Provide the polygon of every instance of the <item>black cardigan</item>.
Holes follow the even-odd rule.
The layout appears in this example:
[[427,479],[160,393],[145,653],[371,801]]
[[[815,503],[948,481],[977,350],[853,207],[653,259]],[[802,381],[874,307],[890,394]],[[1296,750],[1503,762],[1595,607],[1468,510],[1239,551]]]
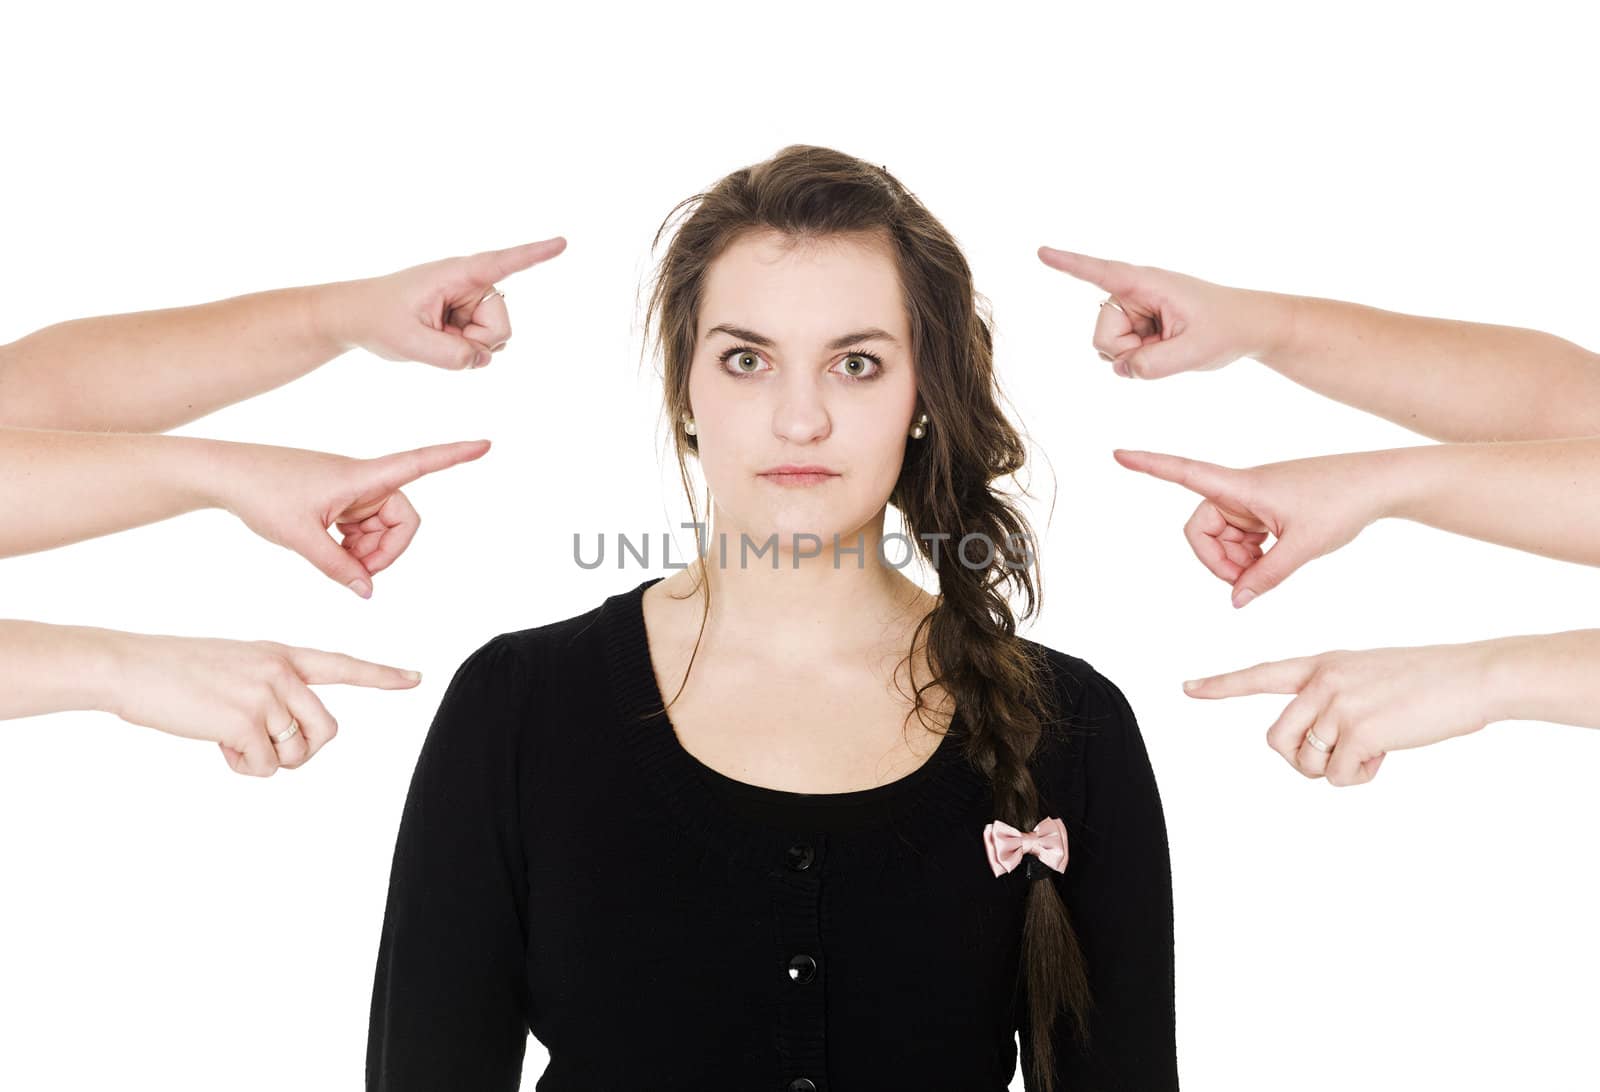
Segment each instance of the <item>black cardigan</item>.
[[[1120,690],[1083,660],[1018,637],[1046,658],[1062,712],[1030,762],[1048,814],[1063,817],[1070,835],[1067,871],[1029,881],[1024,866],[995,877],[986,858],[981,830],[994,817],[988,783],[963,759],[961,710],[929,760],[901,780],[856,794],[796,794],[731,782],[683,749],[660,706],[640,604],[654,577],[576,617],[495,637],[466,658],[449,685],[422,748],[400,822],[372,993],[366,1072],[368,1090],[516,1090],[530,1029],[551,1055],[538,1090],[658,1089],[860,1092],[896,1089],[1004,1092],[1031,1044],[1018,957],[1024,896],[1031,881],[1057,884],[1083,947],[1095,1004],[1085,1051],[1059,1019],[1055,1029],[1058,1091],[1176,1089],[1173,933],[1169,855],[1157,785],[1133,714]],[[811,808],[818,821],[796,827],[795,808]]]

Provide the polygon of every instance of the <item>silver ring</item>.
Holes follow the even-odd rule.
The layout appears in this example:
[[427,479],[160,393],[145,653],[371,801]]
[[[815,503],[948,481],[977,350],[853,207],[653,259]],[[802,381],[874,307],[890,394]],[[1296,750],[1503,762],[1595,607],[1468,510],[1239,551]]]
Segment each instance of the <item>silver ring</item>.
[[300,732],[300,726],[298,721],[292,717],[289,726],[280,732],[273,734],[272,738],[275,744],[282,743],[293,737]]
[[1330,744],[1323,740],[1315,733],[1314,729],[1308,729],[1305,738],[1305,742],[1317,750],[1323,753],[1329,753],[1332,749]]
[[491,287],[491,289],[483,295],[475,306],[480,305],[492,296],[497,296],[504,297],[504,292],[495,287]]
[[1125,308],[1124,310],[1119,303],[1117,303],[1114,297],[1109,297],[1100,303],[1099,307],[1111,306],[1126,314]]

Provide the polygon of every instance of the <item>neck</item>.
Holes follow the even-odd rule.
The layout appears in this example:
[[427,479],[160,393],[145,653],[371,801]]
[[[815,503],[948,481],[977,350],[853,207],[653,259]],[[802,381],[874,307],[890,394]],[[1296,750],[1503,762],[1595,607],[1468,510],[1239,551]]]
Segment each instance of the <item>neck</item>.
[[[855,532],[839,534],[840,551],[834,552],[831,532],[819,546],[804,537],[800,540],[801,557],[791,536],[778,534],[776,566],[767,537],[713,523],[706,553],[663,584],[676,596],[702,584],[708,584],[712,595],[706,635],[720,647],[759,649],[765,657],[798,657],[815,660],[820,648],[830,658],[848,656],[854,649],[879,649],[885,640],[921,618],[935,602],[913,580],[879,558],[884,512]],[[907,554],[907,544],[892,540],[885,553],[896,563]],[[750,543],[745,558],[741,559],[742,538]],[[753,548],[766,546],[766,552],[757,559]],[[852,550],[859,543],[860,557]]]

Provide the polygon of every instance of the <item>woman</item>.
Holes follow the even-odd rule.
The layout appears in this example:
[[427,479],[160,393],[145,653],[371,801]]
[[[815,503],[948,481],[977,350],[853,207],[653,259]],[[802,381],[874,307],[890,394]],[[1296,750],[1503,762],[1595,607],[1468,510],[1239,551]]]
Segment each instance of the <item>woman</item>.
[[[1044,247],[1042,262],[1112,293],[1100,306],[1092,342],[1118,376],[1150,379],[1219,368],[1247,355],[1312,390],[1444,443],[1327,456],[1235,469],[1161,453],[1118,450],[1121,465],[1189,488],[1203,497],[1183,530],[1197,558],[1231,589],[1232,605],[1241,609],[1306,564],[1347,544],[1379,518],[1398,518],[1562,560],[1600,566],[1600,513],[1580,501],[1600,478],[1600,356],[1564,339],[1536,330],[1395,313],[1354,303],[1233,288],[1158,268],[1131,265]],[[1501,720],[1539,720],[1600,728],[1600,628],[1417,647],[1340,650],[1263,664],[1185,683],[1186,693],[1205,700],[1265,692],[1295,695],[1266,733],[1268,744],[1298,772],[1343,787],[1372,781],[1390,750],[1419,747],[1470,733]]]
[[[648,579],[578,616],[493,638],[463,663],[447,690],[416,767],[397,842],[373,993],[367,1067],[369,1089],[517,1089],[529,1028],[551,1053],[539,1088],[1006,1089],[1016,1070],[1019,1032],[1027,1089],[1176,1088],[1171,880],[1161,801],[1137,723],[1121,691],[1082,660],[1019,636],[1002,584],[1012,580],[1037,606],[1026,520],[990,483],[1021,468],[1026,449],[997,406],[990,338],[965,261],[950,234],[886,171],[829,149],[794,145],[687,200],[650,298],[680,470],[693,508],[687,457],[698,458],[713,500],[706,552],[674,577]],[[940,579],[933,597],[880,560],[889,503]]]

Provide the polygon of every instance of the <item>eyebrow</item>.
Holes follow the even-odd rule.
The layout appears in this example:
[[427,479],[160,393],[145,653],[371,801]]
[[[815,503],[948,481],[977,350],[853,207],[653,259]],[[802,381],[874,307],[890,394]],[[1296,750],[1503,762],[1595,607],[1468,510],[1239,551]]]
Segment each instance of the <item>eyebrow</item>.
[[[862,330],[843,335],[832,340],[826,345],[826,349],[835,350],[846,348],[853,344],[870,340],[884,340],[897,345],[898,340],[882,329],[875,327],[870,327]],[[714,334],[723,333],[743,341],[747,341],[760,347],[769,348],[777,345],[775,340],[757,332],[729,324],[719,324],[709,329],[706,333],[707,338]]]

